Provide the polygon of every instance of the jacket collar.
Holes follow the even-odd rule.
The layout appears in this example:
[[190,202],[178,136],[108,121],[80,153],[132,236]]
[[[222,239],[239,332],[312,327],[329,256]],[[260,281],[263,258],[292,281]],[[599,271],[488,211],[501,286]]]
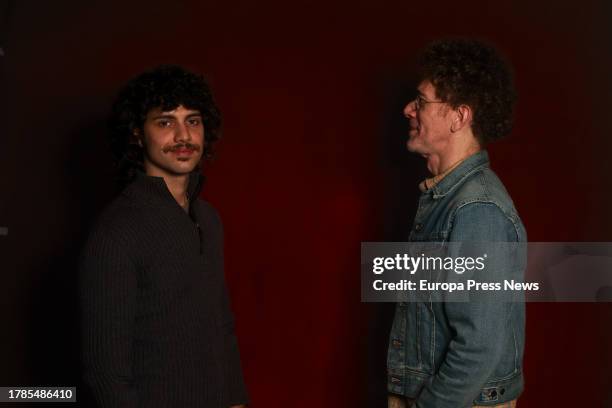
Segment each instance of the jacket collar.
[[[154,199],[176,203],[176,201],[169,190],[164,179],[161,177],[150,176],[141,171],[138,171],[132,183],[125,189],[124,193],[146,202],[150,202],[151,199]],[[203,185],[204,177],[199,171],[189,173],[189,180],[187,189],[187,193],[190,203],[197,199]]]
[[428,190],[432,193],[434,199],[442,198],[456,188],[466,178],[475,172],[483,168],[489,166],[489,157],[486,150],[480,150],[480,151],[467,158],[435,185],[432,189]]

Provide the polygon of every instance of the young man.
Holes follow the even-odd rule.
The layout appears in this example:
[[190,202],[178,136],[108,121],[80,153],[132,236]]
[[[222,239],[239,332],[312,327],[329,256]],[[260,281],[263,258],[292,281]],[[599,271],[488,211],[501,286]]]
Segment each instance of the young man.
[[200,165],[202,157],[209,155],[218,136],[220,117],[209,88],[203,78],[176,66],[163,66],[134,78],[121,91],[114,105],[111,123],[111,144],[127,186],[100,216],[85,246],[80,263],[80,296],[82,315],[84,376],[100,407],[233,407],[246,405],[247,397],[241,372],[239,355],[223,272],[223,231],[218,214],[209,204],[198,198],[202,180]]
[[[422,192],[409,241],[480,242],[526,242],[526,232],[509,196],[501,182],[489,167],[486,144],[510,133],[515,93],[509,68],[491,47],[473,40],[447,40],[431,44],[424,52],[421,62],[422,73],[417,97],[405,107],[404,113],[411,123],[407,149],[424,157],[432,177],[425,180],[419,186]],[[514,407],[523,387],[522,367],[525,310],[524,304],[498,301],[485,304],[472,302],[428,302],[398,303],[388,347],[388,386],[390,407],[457,408],[476,406]],[[514,260],[505,258],[500,264],[513,264]],[[504,275],[505,268],[498,268],[498,274]]]

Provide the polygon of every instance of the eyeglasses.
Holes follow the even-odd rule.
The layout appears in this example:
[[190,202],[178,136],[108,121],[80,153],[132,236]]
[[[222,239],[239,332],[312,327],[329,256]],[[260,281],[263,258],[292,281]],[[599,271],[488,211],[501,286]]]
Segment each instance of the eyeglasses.
[[445,101],[430,101],[424,98],[420,95],[417,95],[415,99],[414,98],[415,108],[418,112],[426,103],[445,103]]

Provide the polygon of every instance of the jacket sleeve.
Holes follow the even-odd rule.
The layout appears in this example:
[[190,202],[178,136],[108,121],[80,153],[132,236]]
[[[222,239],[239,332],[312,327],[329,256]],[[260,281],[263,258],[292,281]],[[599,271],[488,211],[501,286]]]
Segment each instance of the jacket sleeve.
[[[510,302],[492,301],[484,302],[470,301],[466,302],[448,302],[443,305],[448,323],[453,333],[444,358],[435,376],[425,385],[416,401],[416,408],[450,408],[471,407],[481,388],[492,374],[502,355],[502,343],[498,339],[509,334],[510,326],[507,321],[515,304]],[[450,242],[515,242],[520,239],[512,221],[493,203],[484,203],[476,202],[461,207],[456,214],[450,237]],[[507,264],[509,267],[488,267],[487,274],[493,273],[495,281],[514,278],[503,275],[513,268],[513,259],[501,259],[496,261],[497,266]]]
[[84,248],[79,261],[79,296],[81,312],[82,358],[84,379],[92,391],[99,407],[136,407],[138,403],[136,390],[133,385],[132,354],[134,334],[136,271],[134,260],[130,255],[121,235],[116,233],[107,225],[100,222],[91,234]]

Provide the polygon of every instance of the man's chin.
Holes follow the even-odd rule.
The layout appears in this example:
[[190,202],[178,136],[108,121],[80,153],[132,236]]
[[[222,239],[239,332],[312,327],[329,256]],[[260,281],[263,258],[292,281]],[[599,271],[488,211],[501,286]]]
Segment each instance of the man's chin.
[[188,174],[194,170],[198,166],[199,160],[195,160],[192,158],[186,160],[179,158],[176,162],[171,165],[173,171],[178,174]]
[[407,150],[412,153],[417,154],[427,160],[430,155],[431,154],[427,151],[421,146],[417,146],[411,145],[409,141],[407,144]]
[[146,170],[147,174],[156,176],[161,177],[170,177],[174,178],[175,177],[188,176],[191,172],[195,170],[196,166],[162,166],[152,169]]
[[408,140],[406,144],[406,147],[408,151],[412,153],[421,154],[418,144],[414,143],[412,140]]

